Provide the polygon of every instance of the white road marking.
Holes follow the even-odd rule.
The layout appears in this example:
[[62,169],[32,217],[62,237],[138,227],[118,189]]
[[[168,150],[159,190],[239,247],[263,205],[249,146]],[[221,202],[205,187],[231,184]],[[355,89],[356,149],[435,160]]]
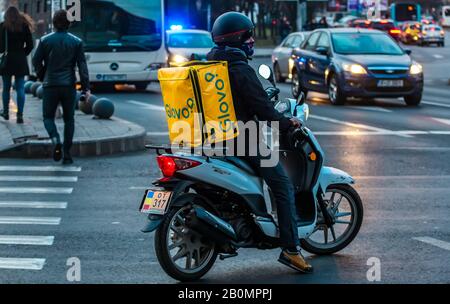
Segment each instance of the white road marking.
[[169,134],[169,132],[147,132],[147,134],[145,135],[150,136],[168,136]]
[[434,175],[430,176],[410,175],[401,175],[399,176],[355,176],[352,178],[359,179],[394,179],[398,180],[409,179],[443,179],[450,178],[450,175]]
[[23,245],[44,246],[49,246],[53,245],[54,240],[54,236],[29,236],[19,235],[15,236],[7,235],[0,235],[0,244],[5,245]]
[[438,122],[443,124],[448,125],[450,126],[450,119],[437,118],[433,117],[432,118],[432,119]]
[[433,57],[437,59],[441,59],[445,57],[439,54],[433,54]]
[[38,172],[42,171],[51,172],[81,172],[81,167],[73,167],[53,166],[0,166],[0,171],[19,171],[24,172],[28,171],[33,172]]
[[378,132],[385,133],[386,136],[388,134],[403,137],[412,137],[411,135],[398,133],[398,131],[394,131],[375,127],[362,124],[348,122],[326,117],[315,115],[310,115],[310,119],[311,118],[336,124],[348,126],[358,129],[360,129]]
[[387,113],[391,113],[394,111],[379,107],[361,106],[348,106],[348,108],[350,108],[360,110],[372,111],[377,112]]
[[18,181],[19,182],[65,182],[63,183],[77,182],[79,177],[64,176],[0,176],[0,181],[14,182]]
[[55,217],[22,217],[0,216],[0,224],[10,225],[59,225],[61,221],[61,218]]
[[13,258],[0,258],[0,269],[8,269],[29,270],[42,270],[44,266],[45,262],[45,259],[35,259]]
[[165,111],[164,107],[162,106],[153,105],[137,101],[133,100],[128,100],[127,103],[137,105],[143,108],[151,110],[161,111]]
[[128,188],[130,189],[128,190],[146,190],[150,188],[148,187],[137,187],[133,186]]
[[70,194],[73,192],[73,188],[53,187],[20,187],[0,187],[0,193],[19,194]]
[[450,243],[433,238],[429,237],[414,237],[413,239],[421,242],[429,244],[434,246],[445,250],[450,251]]
[[436,106],[441,107],[450,108],[450,104],[441,103],[428,101],[422,101],[421,103],[423,104]]
[[11,208],[32,209],[66,209],[68,204],[67,202],[36,202],[28,201],[30,202],[14,201],[0,201],[0,208]]

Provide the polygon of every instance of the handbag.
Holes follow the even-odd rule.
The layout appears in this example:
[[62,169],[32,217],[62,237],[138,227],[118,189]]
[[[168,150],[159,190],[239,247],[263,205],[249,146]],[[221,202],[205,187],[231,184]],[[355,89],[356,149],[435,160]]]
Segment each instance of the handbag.
[[4,71],[5,70],[7,65],[8,47],[8,32],[6,28],[5,29],[5,51],[0,57],[0,73]]

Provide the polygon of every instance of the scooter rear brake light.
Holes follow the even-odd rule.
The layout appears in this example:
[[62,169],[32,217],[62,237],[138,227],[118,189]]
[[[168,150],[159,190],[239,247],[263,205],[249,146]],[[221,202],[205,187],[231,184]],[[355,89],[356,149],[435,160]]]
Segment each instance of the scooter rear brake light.
[[170,156],[166,156],[162,155],[163,156],[158,156],[157,159],[158,165],[162,172],[165,178],[166,177],[173,177],[176,172],[179,171],[188,169],[196,167],[200,165],[201,165],[201,163],[196,161],[187,159]]

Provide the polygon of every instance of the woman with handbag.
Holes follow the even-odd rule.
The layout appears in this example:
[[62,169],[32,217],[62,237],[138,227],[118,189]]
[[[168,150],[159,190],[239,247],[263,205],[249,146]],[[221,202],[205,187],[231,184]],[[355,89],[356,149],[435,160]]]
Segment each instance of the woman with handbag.
[[30,17],[20,12],[17,8],[12,6],[7,9],[4,16],[4,22],[0,24],[0,52],[2,55],[0,58],[0,74],[3,80],[3,111],[1,115],[5,120],[9,120],[9,109],[10,93],[12,85],[12,78],[14,77],[15,83],[15,87],[17,94],[17,124],[23,124],[23,113],[25,101],[25,93],[24,88],[25,80],[25,76],[29,75],[29,69],[27,57],[31,52],[34,46],[32,36],[33,26],[33,22]]

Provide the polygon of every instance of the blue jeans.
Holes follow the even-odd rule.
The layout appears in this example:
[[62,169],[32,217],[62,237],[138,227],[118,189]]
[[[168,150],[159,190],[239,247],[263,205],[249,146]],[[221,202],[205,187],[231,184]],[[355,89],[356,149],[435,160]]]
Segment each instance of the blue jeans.
[[[24,107],[25,103],[25,91],[24,87],[25,83],[25,79],[24,76],[15,76],[15,87],[17,94],[17,100],[18,114],[23,114]],[[10,93],[12,85],[12,76],[6,76],[2,76],[3,80],[3,92],[2,96],[3,100],[3,110],[8,113],[9,110],[9,102],[11,97]]]

